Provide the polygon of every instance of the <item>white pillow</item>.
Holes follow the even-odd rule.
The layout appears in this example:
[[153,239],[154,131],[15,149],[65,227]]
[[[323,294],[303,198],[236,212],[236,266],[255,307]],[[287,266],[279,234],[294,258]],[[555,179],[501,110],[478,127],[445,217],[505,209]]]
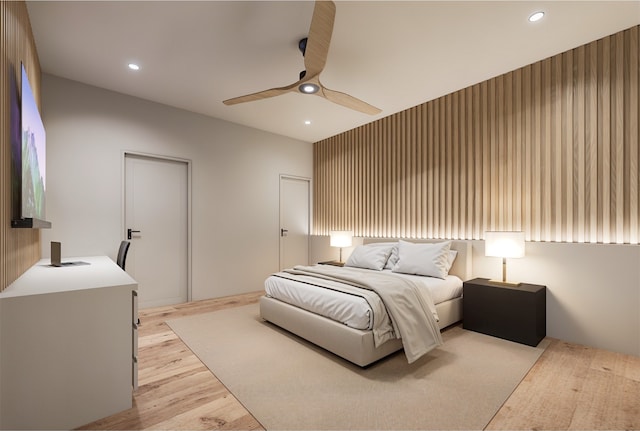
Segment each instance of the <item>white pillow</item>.
[[[392,249],[391,253],[384,268],[385,269],[393,269],[398,260],[398,247],[397,242]],[[457,250],[449,250],[447,273],[449,271],[455,260],[457,256],[458,252]],[[380,243],[375,243],[378,244]]]
[[398,245],[396,242],[393,247],[390,255],[384,268],[385,269],[391,269],[394,267],[398,260]]
[[435,277],[443,279],[448,275],[449,261],[449,254],[451,242],[447,241],[435,243],[424,243],[416,244],[400,240],[398,246],[398,261],[393,268],[393,272],[412,274]]
[[387,244],[376,244],[360,245],[355,248],[345,264],[348,267],[354,267],[377,270],[382,270],[385,265],[395,243],[389,243]]
[[371,243],[366,245],[371,246],[380,246],[387,247],[391,246],[391,252],[387,261],[383,269],[392,269],[398,259],[398,242],[381,242],[379,243]]
[[447,273],[449,272],[457,256],[458,252],[457,250],[450,250],[448,256],[448,260]]

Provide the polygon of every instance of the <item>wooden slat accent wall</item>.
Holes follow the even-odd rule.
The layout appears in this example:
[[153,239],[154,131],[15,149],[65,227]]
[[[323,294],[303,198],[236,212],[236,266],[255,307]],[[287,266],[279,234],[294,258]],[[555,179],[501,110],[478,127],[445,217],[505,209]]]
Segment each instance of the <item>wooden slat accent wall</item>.
[[332,229],[352,229],[357,236],[424,238],[481,239],[487,230],[524,230],[528,241],[623,243],[637,244],[639,240],[639,131],[639,26],[627,30],[508,73],[314,144],[314,234],[325,235]]
[[40,105],[40,67],[25,1],[2,1],[0,5],[0,21],[2,29],[0,42],[2,53],[0,60],[0,84],[1,88],[0,107],[0,251],[0,291],[4,289],[40,258],[40,232],[35,229],[11,229],[11,180],[10,99],[11,71],[15,74],[15,85],[21,85],[21,63],[25,64],[34,95]]

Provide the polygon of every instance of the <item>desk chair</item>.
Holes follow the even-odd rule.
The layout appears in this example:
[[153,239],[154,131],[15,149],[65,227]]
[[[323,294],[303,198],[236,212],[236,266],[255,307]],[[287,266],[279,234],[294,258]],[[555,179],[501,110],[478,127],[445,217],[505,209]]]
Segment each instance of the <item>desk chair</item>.
[[121,241],[118,253],[117,260],[117,265],[121,267],[124,271],[125,269],[125,263],[127,255],[128,250],[130,245],[130,241],[122,240],[124,241]]

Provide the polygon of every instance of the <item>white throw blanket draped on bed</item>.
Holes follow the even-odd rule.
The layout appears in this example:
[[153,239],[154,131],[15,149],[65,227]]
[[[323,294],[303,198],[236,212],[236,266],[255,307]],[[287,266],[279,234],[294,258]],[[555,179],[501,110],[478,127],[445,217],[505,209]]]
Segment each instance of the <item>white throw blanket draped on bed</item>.
[[396,335],[401,338],[406,356],[410,364],[431,350],[443,344],[437,321],[437,316],[433,302],[430,298],[427,290],[419,288],[413,281],[406,279],[368,270],[354,270],[354,268],[344,268],[325,265],[316,266],[299,266],[284,271],[293,274],[312,276],[337,281],[361,288],[373,291],[381,298],[391,318]]
[[[268,295],[285,302],[342,323],[348,326],[363,330],[368,329],[372,331],[374,344],[377,347],[390,340],[397,338],[391,320],[379,295],[373,291],[338,281],[332,278],[320,277],[300,273],[294,274],[286,272],[277,272],[265,280],[265,290]],[[272,278],[286,279],[295,282],[294,286],[302,285],[311,286],[324,290],[336,291],[346,295],[359,297],[365,300],[369,308],[366,312],[366,326],[362,320],[357,327],[347,322],[351,314],[347,313],[345,317],[341,308],[343,303],[335,304],[330,311],[326,309],[329,305],[324,302],[319,303],[305,296],[297,301],[281,295],[276,291],[274,296],[271,287],[278,284]]]

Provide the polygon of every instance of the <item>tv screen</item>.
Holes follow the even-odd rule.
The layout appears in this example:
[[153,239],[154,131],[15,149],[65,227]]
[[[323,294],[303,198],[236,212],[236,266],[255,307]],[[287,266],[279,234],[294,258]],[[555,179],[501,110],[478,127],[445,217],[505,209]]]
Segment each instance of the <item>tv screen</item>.
[[21,121],[21,109],[18,91],[18,82],[13,68],[10,68],[10,111],[11,115],[10,120],[11,161],[11,192],[12,200],[11,207],[13,221],[21,218],[21,196],[22,192],[21,165],[22,140]]
[[41,220],[45,220],[46,161],[46,137],[43,123],[23,64],[21,88],[22,93],[21,110],[21,129],[22,133],[21,168],[22,189],[21,196],[21,217]]

